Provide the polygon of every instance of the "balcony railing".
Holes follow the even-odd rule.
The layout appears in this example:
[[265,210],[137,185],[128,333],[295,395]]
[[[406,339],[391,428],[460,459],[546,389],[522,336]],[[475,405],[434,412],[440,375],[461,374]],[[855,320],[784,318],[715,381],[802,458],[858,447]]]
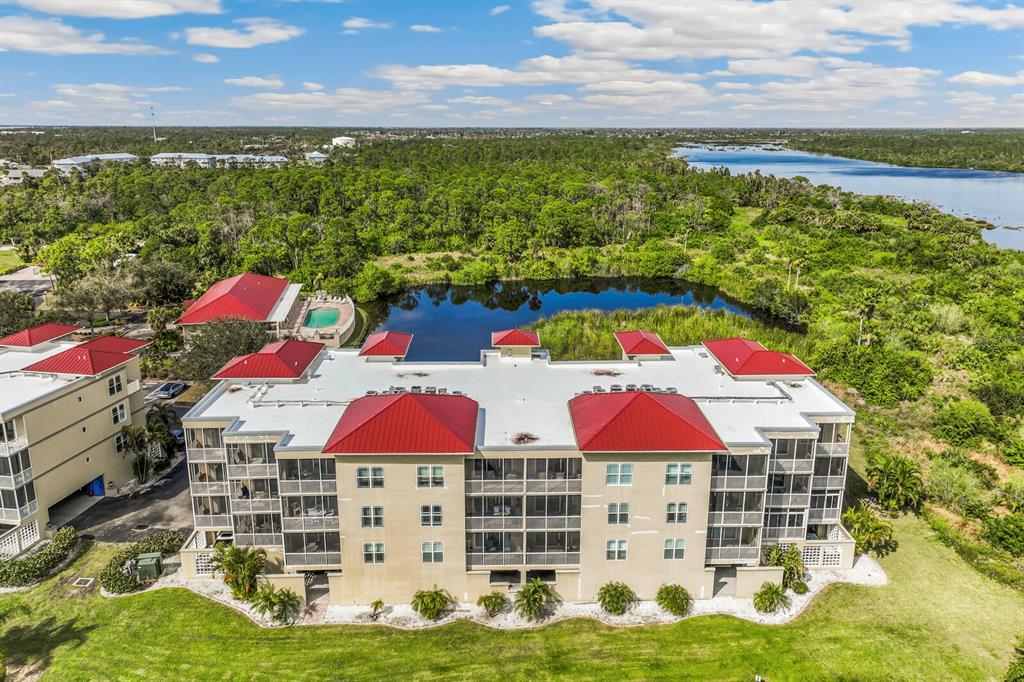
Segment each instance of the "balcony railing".
[[841,515],[841,511],[839,508],[827,509],[815,509],[813,508],[808,511],[808,523],[828,523],[839,522]]
[[761,526],[763,522],[763,511],[713,511],[709,513],[708,520],[708,525],[745,526]]
[[581,526],[581,516],[529,516],[526,520],[526,528],[532,530],[544,530],[579,529]]
[[572,565],[579,564],[580,560],[580,552],[527,552],[526,557],[526,563],[529,565]]
[[0,520],[8,521],[12,521],[16,522],[20,520],[21,516],[18,509],[0,509]]
[[194,481],[191,483],[193,495],[225,495],[229,494],[229,484],[225,481],[221,482],[215,481],[206,481],[202,482]]
[[467,566],[519,566],[524,564],[524,554],[521,552],[495,552],[491,553],[467,553]]
[[340,527],[340,518],[337,516],[304,516],[300,517],[287,517],[283,518],[283,531],[305,531],[338,530]]
[[226,459],[226,454],[224,448],[215,448],[189,447],[187,451],[187,458],[189,462],[224,462]]
[[763,538],[772,540],[791,539],[804,539],[806,536],[806,527],[795,527],[779,528],[775,527],[763,529]]
[[19,452],[27,447],[27,436],[19,435],[18,437],[12,440],[4,441],[0,438],[0,456],[9,456]]
[[769,463],[769,473],[813,473],[814,458],[807,458],[805,459],[771,459]]
[[285,564],[289,566],[341,566],[341,552],[314,552],[312,553],[285,553]]
[[196,514],[194,517],[194,524],[195,528],[212,529],[231,529],[232,525],[231,516],[227,514],[207,515]]
[[738,546],[734,547],[707,547],[705,555],[706,561],[715,563],[720,562],[749,561],[757,561],[760,556],[760,551],[759,547],[753,546]]
[[466,526],[467,530],[522,530],[524,521],[524,516],[484,516],[482,517],[466,517]]
[[811,493],[809,491],[805,493],[767,493],[765,501],[765,507],[805,507],[809,505]]
[[14,489],[23,485],[33,477],[32,468],[28,467],[17,474],[5,476],[0,476],[0,488],[9,489]]
[[124,392],[130,395],[137,392],[141,391],[141,382],[138,380],[133,380],[126,383],[125,386]]
[[277,478],[277,467],[276,463],[253,463],[249,464],[228,464],[228,478],[233,479],[266,478]]
[[812,489],[816,490],[837,489],[841,490],[845,488],[845,475],[828,475],[826,476],[816,475],[812,477]]
[[818,442],[816,445],[815,451],[817,455],[840,456],[844,456],[849,454],[849,443],[824,443]]
[[766,486],[767,482],[766,474],[758,476],[712,476],[711,481],[711,490],[715,491],[728,490],[764,490]]
[[558,479],[526,480],[526,493],[573,493],[582,491],[582,480],[578,478],[573,479]]
[[337,490],[337,480],[281,480],[279,483],[279,490],[282,495],[291,494],[324,494],[322,493],[336,494]]
[[465,490],[467,494],[504,494],[523,493],[524,489],[525,483],[521,478],[514,480],[468,480],[465,484]]
[[234,541],[236,545],[269,546],[283,546],[283,535],[279,533],[236,533],[234,536]]
[[280,498],[253,498],[245,499],[232,497],[230,502],[232,513],[271,512],[281,512],[281,502]]

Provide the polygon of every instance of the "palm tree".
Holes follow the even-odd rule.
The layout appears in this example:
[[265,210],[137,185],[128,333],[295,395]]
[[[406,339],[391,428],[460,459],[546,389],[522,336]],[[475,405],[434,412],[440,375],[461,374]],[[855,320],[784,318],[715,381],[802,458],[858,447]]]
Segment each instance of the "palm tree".
[[121,434],[125,440],[124,451],[134,457],[133,469],[140,484],[145,482],[150,475],[151,465],[149,454],[149,449],[151,441],[151,436],[147,428],[143,426],[128,425],[122,428]]
[[211,560],[211,564],[214,570],[222,574],[224,581],[231,589],[233,598],[248,601],[256,591],[258,574],[262,571],[266,561],[266,551],[262,548],[232,545],[218,545]]
[[873,549],[877,553],[891,548],[893,541],[893,525],[880,517],[862,500],[858,506],[847,509],[842,518],[844,525],[856,541],[855,552],[859,554]]
[[793,544],[784,549],[779,546],[772,547],[765,552],[765,563],[770,566],[784,567],[783,585],[786,588],[794,588],[795,584],[807,580],[807,571],[800,550]]
[[785,588],[780,584],[769,582],[765,582],[754,596],[753,603],[757,610],[764,613],[773,613],[781,609],[788,608],[790,604],[790,599],[785,593]]
[[867,479],[870,487],[878,496],[880,505],[886,510],[895,512],[905,508],[915,509],[921,502],[923,485],[919,465],[908,457],[891,454],[883,454],[875,457],[867,467]]

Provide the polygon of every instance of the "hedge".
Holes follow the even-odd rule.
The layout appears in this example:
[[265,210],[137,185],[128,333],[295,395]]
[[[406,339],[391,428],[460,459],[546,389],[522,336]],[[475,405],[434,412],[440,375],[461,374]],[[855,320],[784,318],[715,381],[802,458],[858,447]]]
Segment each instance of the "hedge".
[[121,594],[137,591],[144,586],[135,575],[124,571],[124,565],[129,561],[136,558],[139,554],[146,553],[160,552],[162,556],[167,556],[178,552],[184,542],[185,538],[183,534],[177,531],[160,531],[138,542],[128,545],[114,555],[100,573],[99,579],[102,587],[106,592]]
[[40,581],[45,578],[59,565],[66,560],[72,550],[78,542],[78,532],[72,527],[68,526],[62,528],[55,533],[50,542],[41,549],[23,558],[4,561],[0,561],[0,586],[7,587],[15,587],[28,585]]

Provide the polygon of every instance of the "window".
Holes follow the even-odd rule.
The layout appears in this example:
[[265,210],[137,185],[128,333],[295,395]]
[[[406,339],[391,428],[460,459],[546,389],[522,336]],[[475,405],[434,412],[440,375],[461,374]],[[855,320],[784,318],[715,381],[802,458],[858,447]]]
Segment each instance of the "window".
[[442,505],[421,505],[421,526],[442,526]]
[[439,465],[433,466],[417,466],[417,487],[444,487],[444,477],[443,466]]
[[625,486],[632,485],[633,475],[633,464],[606,464],[606,485],[620,485]]
[[840,504],[841,490],[819,490],[817,491],[812,491],[810,503],[811,509],[838,509]]
[[126,408],[124,402],[111,409],[112,421],[114,425],[118,424],[126,420]]
[[664,559],[683,559],[685,551],[685,539],[667,539],[664,543]]
[[384,476],[383,467],[357,467],[357,488],[384,488]]
[[440,542],[423,542],[421,546],[422,556],[423,563],[439,563],[443,562],[443,544]]
[[380,506],[364,506],[361,510],[361,527],[365,528],[376,527],[383,527],[383,508]]
[[687,503],[683,502],[676,503],[675,502],[667,504],[666,521],[668,523],[687,523]]
[[115,449],[116,453],[120,454],[126,452],[128,448],[128,437],[123,433],[118,433],[114,439]]
[[610,503],[608,506],[608,524],[627,524],[629,521],[629,503]]
[[625,560],[627,555],[627,540],[608,540],[606,547],[606,560]]
[[122,379],[120,374],[108,378],[107,386],[108,384],[108,396],[115,396],[123,390]]
[[36,500],[36,496],[34,486],[34,482],[30,481],[23,486],[18,488],[15,490],[18,506],[22,508]]
[[692,478],[692,464],[681,464],[671,463],[666,465],[665,483],[668,485],[690,485]]
[[384,543],[363,543],[363,555],[364,563],[369,564],[380,564],[384,563],[385,554]]

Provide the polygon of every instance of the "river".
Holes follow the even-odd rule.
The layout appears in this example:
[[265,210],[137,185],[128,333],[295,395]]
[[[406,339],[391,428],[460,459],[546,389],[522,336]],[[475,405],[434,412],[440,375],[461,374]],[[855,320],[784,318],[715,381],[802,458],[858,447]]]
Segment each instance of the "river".
[[952,214],[984,220],[997,227],[981,231],[987,241],[1003,248],[1024,250],[1024,230],[1014,228],[1024,228],[1024,174],[981,170],[907,167],[765,146],[727,146],[693,145],[680,148],[678,152],[692,166],[702,169],[726,167],[735,175],[759,171],[763,174],[789,178],[802,175],[815,184],[826,184],[861,194],[878,194],[896,196],[909,200],[926,202]]
[[432,285],[416,288],[366,304],[369,329],[385,329],[415,334],[407,360],[477,360],[481,349],[490,347],[490,332],[524,326],[542,317],[551,316],[560,311],[594,309],[602,310],[635,309],[663,305],[685,305],[707,310],[723,310],[748,317],[752,316],[751,310],[725,296],[713,288],[665,278],[581,278],[541,282],[501,282],[479,286]]

